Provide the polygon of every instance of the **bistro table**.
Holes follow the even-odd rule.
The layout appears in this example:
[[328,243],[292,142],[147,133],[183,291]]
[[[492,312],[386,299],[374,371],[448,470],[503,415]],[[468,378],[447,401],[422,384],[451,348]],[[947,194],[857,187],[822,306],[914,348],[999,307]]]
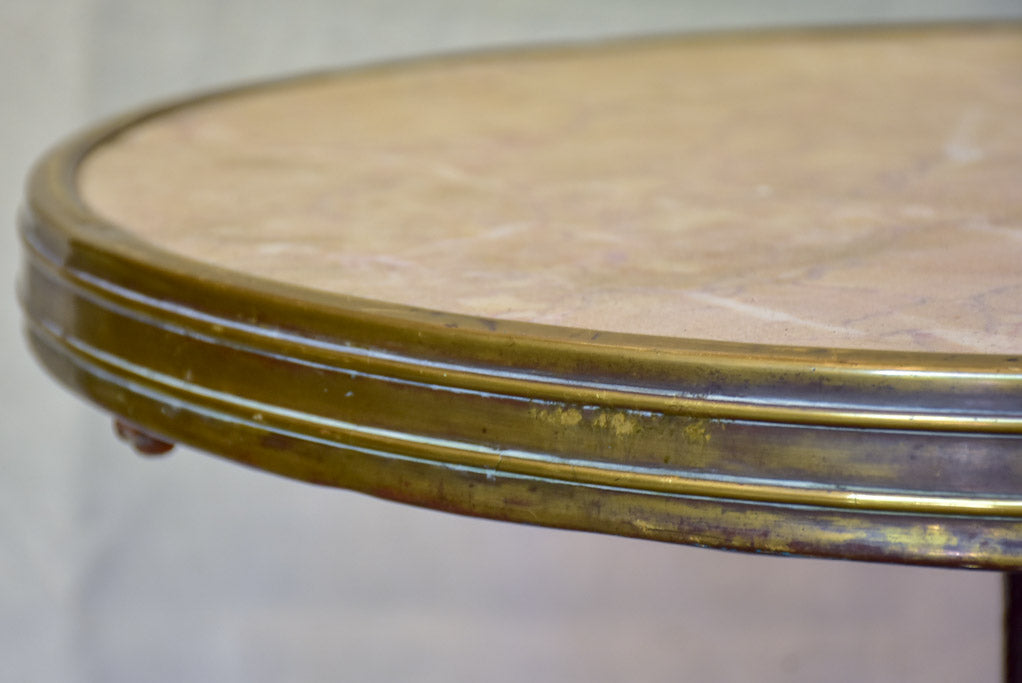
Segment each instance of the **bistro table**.
[[178,442],[284,476],[468,515],[743,551],[1007,571],[1007,676],[1020,679],[1022,539],[1022,24],[823,29],[653,38],[421,59],[235,88],[143,109],[82,132],[43,157],[31,178],[21,224],[26,257],[20,291],[33,352],[56,379],[116,416],[119,432],[143,451],[159,452]]

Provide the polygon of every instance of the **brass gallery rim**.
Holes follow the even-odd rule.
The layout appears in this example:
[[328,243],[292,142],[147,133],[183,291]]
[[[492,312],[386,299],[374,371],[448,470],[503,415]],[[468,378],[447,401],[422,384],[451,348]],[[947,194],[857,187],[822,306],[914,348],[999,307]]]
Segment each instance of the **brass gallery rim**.
[[[167,253],[99,217],[79,196],[78,173],[92,151],[142,122],[204,101],[278,87],[266,84],[179,101],[122,117],[76,136],[43,158],[31,178],[21,225],[27,255],[21,294],[33,348],[48,369],[75,392],[158,435],[287,476],[465,514],[741,550],[1006,569],[1022,563],[1022,360],[1017,356],[785,347],[611,333],[460,315],[350,297],[264,280]],[[345,78],[325,73],[308,79]]]

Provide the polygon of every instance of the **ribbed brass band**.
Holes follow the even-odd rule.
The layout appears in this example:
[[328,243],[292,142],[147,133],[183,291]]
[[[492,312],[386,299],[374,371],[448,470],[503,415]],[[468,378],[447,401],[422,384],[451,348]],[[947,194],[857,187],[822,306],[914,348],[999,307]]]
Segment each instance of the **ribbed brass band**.
[[[230,394],[211,391],[136,366],[79,342],[63,339],[44,327],[34,327],[31,332],[43,343],[92,373],[129,382],[158,400],[205,407],[229,419],[262,430],[266,429],[302,438],[326,427],[332,435],[333,445],[361,444],[365,448],[413,457],[428,462],[505,474],[515,474],[580,485],[701,497],[888,512],[943,515],[1022,516],[1022,499],[917,495],[909,492],[846,491],[805,486],[706,479],[675,473],[667,474],[648,469],[596,464],[586,460],[550,458],[538,453],[515,452],[472,444],[426,439],[381,429],[369,429],[350,423],[282,409],[271,404],[252,402]],[[248,414],[260,415],[257,421],[244,417]]]

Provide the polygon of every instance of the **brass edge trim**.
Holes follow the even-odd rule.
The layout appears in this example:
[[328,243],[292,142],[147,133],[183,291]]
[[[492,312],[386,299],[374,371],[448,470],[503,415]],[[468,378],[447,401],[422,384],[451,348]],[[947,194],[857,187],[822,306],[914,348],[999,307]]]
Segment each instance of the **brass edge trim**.
[[[369,375],[497,395],[526,397],[581,406],[594,405],[708,418],[801,425],[995,434],[1022,434],[1022,414],[968,414],[921,410],[871,409],[867,406],[838,406],[820,407],[766,399],[742,401],[734,398],[684,395],[680,387],[673,391],[644,386],[598,383],[575,377],[545,377],[505,368],[440,362],[358,346],[323,343],[282,330],[271,330],[148,296],[140,291],[126,289],[89,272],[61,265],[25,230],[22,235],[36,262],[69,288],[105,308],[154,326],[176,327],[183,335],[297,363],[335,369],[342,367],[311,356],[310,347],[325,353],[332,362],[344,358],[343,368]],[[970,379],[1016,384],[1022,389],[1022,374],[967,373],[939,373],[935,382],[962,382]],[[903,372],[870,368],[859,371],[865,376]],[[23,225],[46,229],[46,225],[27,217]],[[147,271],[142,263],[138,274],[140,282]],[[209,326],[210,333],[201,332],[199,326]],[[229,339],[221,333],[228,330],[233,333]]]
[[490,476],[512,475],[557,482],[565,485],[625,490],[637,493],[662,494],[746,502],[870,512],[1011,518],[1022,517],[1022,499],[975,497],[853,489],[831,489],[818,486],[720,479],[606,464],[572,458],[560,458],[533,452],[500,449],[472,443],[429,437],[382,428],[369,427],[220,392],[137,365],[93,347],[86,342],[32,321],[31,330],[36,337],[80,368],[164,404],[206,414],[219,413],[234,424],[261,431],[275,432],[336,448],[346,448],[393,457],[400,457],[443,467],[467,468],[485,472]]

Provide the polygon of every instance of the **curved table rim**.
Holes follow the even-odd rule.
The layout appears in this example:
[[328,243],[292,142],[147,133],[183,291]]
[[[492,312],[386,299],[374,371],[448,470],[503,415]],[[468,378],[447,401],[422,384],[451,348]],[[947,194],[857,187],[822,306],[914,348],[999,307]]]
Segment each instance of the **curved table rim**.
[[[962,452],[941,465],[981,469],[996,456],[995,475],[1022,442],[1022,361],[1018,356],[788,347],[630,335],[466,316],[350,297],[264,280],[166,253],[100,218],[77,192],[76,174],[89,152],[141,121],[215,97],[231,97],[292,82],[293,78],[178,100],[113,119],[68,140],[44,157],[32,174],[20,222],[26,256],[21,293],[32,348],[51,373],[77,393],[156,434],[278,474],[459,513],[677,542],[762,552],[1002,569],[1022,567],[1022,496],[957,489],[952,475],[941,490],[920,490],[895,466],[850,482],[800,480],[765,460],[759,471],[736,476],[692,465],[727,430],[747,430],[740,445],[766,438],[777,453],[795,455],[811,443],[823,473],[858,467],[862,452]],[[594,455],[572,444],[600,444],[606,451]],[[404,62],[353,70],[408,68]],[[301,77],[308,79],[344,77],[330,73]],[[355,394],[365,402],[349,408]]]

